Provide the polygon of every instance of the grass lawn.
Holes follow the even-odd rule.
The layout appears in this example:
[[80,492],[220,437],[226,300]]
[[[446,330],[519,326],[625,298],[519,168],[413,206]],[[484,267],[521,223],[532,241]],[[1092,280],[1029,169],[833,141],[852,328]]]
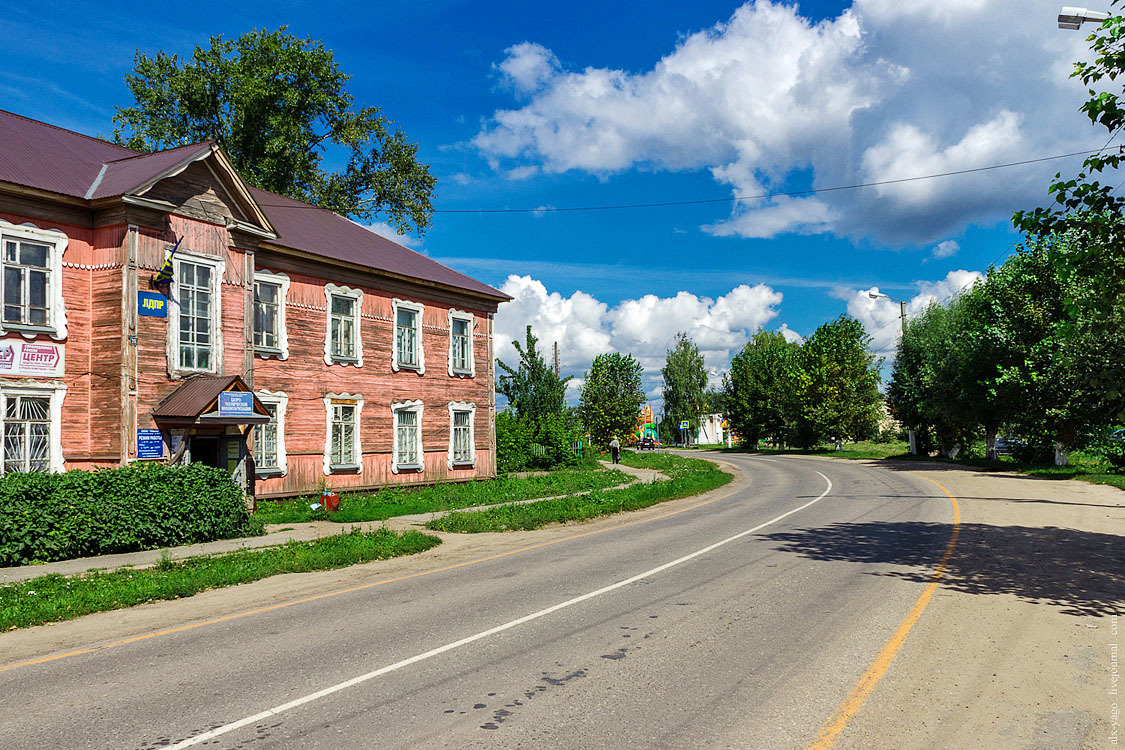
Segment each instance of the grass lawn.
[[0,586],[0,631],[71,619],[91,613],[124,608],[147,602],[187,597],[206,590],[254,581],[278,574],[334,569],[374,560],[418,553],[440,544],[439,538],[416,531],[398,532],[382,529],[372,532],[355,531],[323,538],[312,542],[291,542],[277,547],[240,551],[179,561],[162,560],[156,567],[141,569],[123,568],[113,571],[88,573],[80,576],[50,575]]
[[625,451],[620,458],[625,465],[662,471],[670,479],[648,484],[636,484],[618,490],[598,490],[588,494],[519,505],[512,505],[471,512],[452,512],[427,524],[428,529],[451,532],[470,533],[536,529],[548,524],[584,520],[647,507],[659,503],[712,490],[729,482],[732,478],[709,461],[666,454],[641,454]]
[[[1073,479],[1125,489],[1125,475],[1111,473],[1109,464],[1098,454],[1079,451],[1072,452],[1070,456],[1070,466],[1063,467],[1019,462],[1010,456],[1002,456],[996,460],[988,460],[974,454],[983,453],[983,443],[975,447],[973,454],[952,460],[941,456],[918,456],[909,454],[907,442],[876,443],[868,441],[861,441],[857,443],[845,443],[843,451],[836,451],[830,446],[807,450],[791,449],[780,451],[770,448],[759,449],[758,453],[771,454],[821,455],[848,459],[901,459],[950,463],[999,471],[1011,471],[1051,479]],[[722,451],[745,453],[750,452],[738,447]]]
[[632,481],[633,477],[617,470],[603,470],[599,469],[570,469],[554,471],[544,475],[527,477],[505,477],[460,483],[450,483],[414,488],[389,488],[370,493],[342,494],[339,512],[329,515],[324,510],[312,511],[309,506],[320,499],[308,497],[276,502],[262,501],[254,517],[266,524],[275,524],[327,520],[339,522],[380,521],[397,516],[504,503],[541,497],[564,495],[616,486]]

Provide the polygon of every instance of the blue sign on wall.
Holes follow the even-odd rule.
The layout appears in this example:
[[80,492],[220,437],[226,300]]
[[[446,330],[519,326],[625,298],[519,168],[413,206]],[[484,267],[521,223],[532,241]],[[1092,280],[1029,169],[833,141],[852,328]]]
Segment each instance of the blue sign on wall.
[[219,417],[253,417],[255,413],[253,406],[253,394],[249,392],[227,391],[219,394],[218,413]]
[[138,291],[138,300],[137,304],[138,314],[142,316],[163,317],[167,317],[167,299],[163,294],[143,291]]
[[161,431],[158,429],[137,429],[137,458],[142,459],[162,458],[164,453],[164,449]]

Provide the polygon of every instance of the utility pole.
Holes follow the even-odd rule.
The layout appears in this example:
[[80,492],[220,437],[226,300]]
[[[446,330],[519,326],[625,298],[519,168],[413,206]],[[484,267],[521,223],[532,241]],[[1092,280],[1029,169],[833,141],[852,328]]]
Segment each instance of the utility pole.
[[554,343],[554,373],[556,378],[560,377],[559,376],[559,360],[558,343],[556,340]]
[[[906,330],[906,301],[899,300],[882,293],[869,293],[870,299],[886,298],[899,303],[900,307],[900,318],[902,335],[905,336]],[[917,455],[917,450],[916,435],[914,429],[908,429],[909,454]]]

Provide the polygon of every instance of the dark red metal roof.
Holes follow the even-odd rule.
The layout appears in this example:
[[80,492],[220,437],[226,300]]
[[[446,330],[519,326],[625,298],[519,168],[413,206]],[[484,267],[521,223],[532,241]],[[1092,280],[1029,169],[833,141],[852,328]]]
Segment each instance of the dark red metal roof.
[[186,380],[174,391],[162,400],[152,412],[154,418],[196,418],[215,401],[220,393],[227,390],[237,382],[242,386],[241,390],[249,390],[237,375],[224,376],[196,375]]
[[407,277],[420,279],[475,292],[502,300],[511,299],[508,295],[375,233],[353,221],[327,210],[256,188],[250,187],[251,194],[268,218],[279,236],[277,243],[283,246],[374,268]]
[[84,196],[99,174],[104,163],[137,155],[134,151],[102,140],[90,137],[0,110],[0,180],[80,198]]
[[88,197],[92,199],[117,196],[129,193],[181,163],[211,152],[213,140],[147,154],[135,155],[106,164],[105,169]]
[[[212,147],[212,142],[199,143],[144,155],[115,144],[0,110],[0,180],[72,197],[96,199],[124,195]],[[331,258],[406,277],[477,293],[500,301],[510,299],[508,295],[381,236],[333,212],[252,187],[250,191],[279,236],[277,244],[327,258]]]

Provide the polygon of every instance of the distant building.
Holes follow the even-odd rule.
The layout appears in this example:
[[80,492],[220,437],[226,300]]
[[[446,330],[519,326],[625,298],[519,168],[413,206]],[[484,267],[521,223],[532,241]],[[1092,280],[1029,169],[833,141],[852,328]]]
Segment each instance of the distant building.
[[721,413],[715,413],[713,414],[701,414],[699,420],[699,426],[696,432],[695,441],[698,444],[719,444],[725,441],[724,432],[725,421]]
[[[141,460],[195,461],[226,468],[258,496],[289,495],[327,486],[348,489],[494,476],[493,314],[508,295],[381,237],[337,214],[246,185],[217,144],[208,142],[147,154],[0,111],[0,429],[4,435],[0,471],[49,471],[119,465]],[[152,284],[176,244],[170,285]]]

